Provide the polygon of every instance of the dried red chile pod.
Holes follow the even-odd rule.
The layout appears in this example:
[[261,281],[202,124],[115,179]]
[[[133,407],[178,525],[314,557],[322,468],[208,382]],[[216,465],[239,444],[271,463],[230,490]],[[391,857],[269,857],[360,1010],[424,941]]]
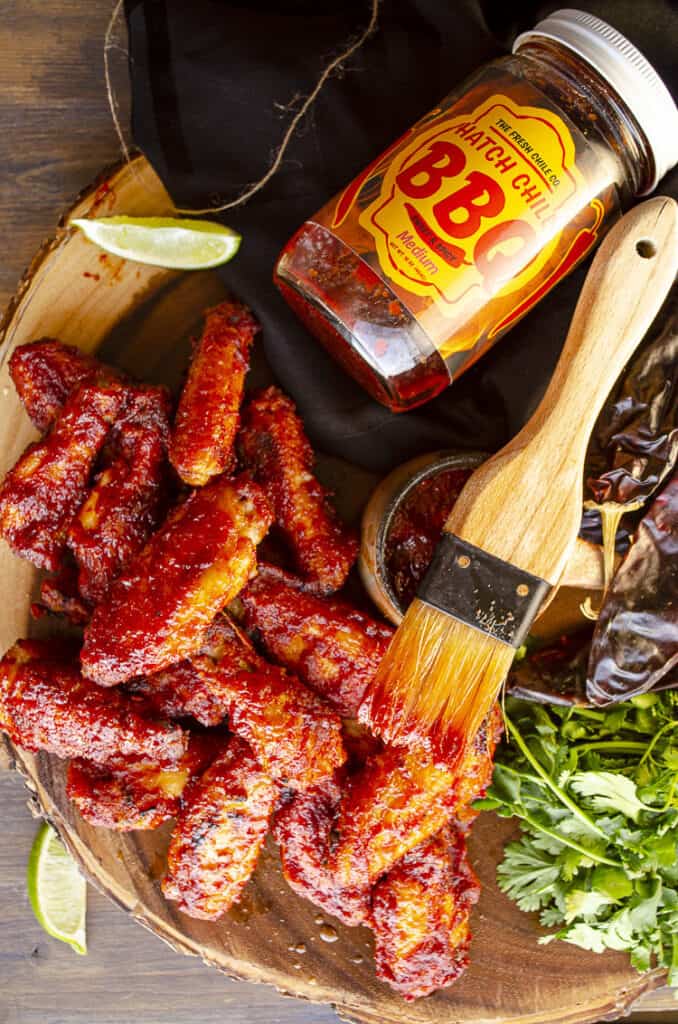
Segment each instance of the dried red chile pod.
[[511,696],[540,703],[568,705],[581,705],[586,703],[585,687],[587,666],[592,630],[589,624],[575,633],[562,636],[555,642],[533,648],[521,660],[514,662],[507,680],[507,688]]
[[598,705],[626,699],[659,686],[666,686],[669,681],[678,682],[678,526],[678,474],[674,474],[639,525],[636,539],[616,573],[597,621],[590,653],[586,691],[588,700]]
[[[630,364],[603,408],[593,433],[586,464],[586,497],[600,504],[607,502],[626,504],[640,501],[645,505],[675,467],[678,460],[678,289],[675,285],[655,320],[637,356]],[[584,512],[580,534],[588,540],[600,542],[600,513],[592,509]],[[638,514],[633,519],[626,517],[617,535],[617,545],[625,549],[632,523],[638,519]]]

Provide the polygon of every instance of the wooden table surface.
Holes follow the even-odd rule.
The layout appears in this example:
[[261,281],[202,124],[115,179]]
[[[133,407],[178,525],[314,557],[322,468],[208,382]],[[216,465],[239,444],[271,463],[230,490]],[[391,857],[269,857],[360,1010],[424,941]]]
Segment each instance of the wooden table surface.
[[[19,777],[0,765],[0,1024],[144,1024],[209,1024],[227,1019],[233,1024],[322,1024],[336,1019],[331,1009],[283,998],[270,988],[231,981],[193,959],[177,955],[96,892],[90,891],[88,914],[89,955],[84,959],[44,934],[32,915],[25,889],[25,864],[37,826],[27,806],[27,794]],[[106,101],[103,71],[103,40],[113,0],[5,0],[0,6],[0,137],[2,141],[0,171],[0,309],[5,307],[25,267],[70,200],[119,154]],[[645,997],[628,1020],[636,1024],[678,1021],[678,1005],[667,990]],[[122,49],[113,52],[114,77],[120,91],[122,123],[127,123],[128,105],[125,93],[125,38],[121,29],[115,36]]]

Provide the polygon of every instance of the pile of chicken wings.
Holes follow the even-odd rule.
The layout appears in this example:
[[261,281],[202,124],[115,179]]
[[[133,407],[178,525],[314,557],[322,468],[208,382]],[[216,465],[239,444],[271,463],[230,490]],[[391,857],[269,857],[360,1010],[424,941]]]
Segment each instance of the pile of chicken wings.
[[43,339],[15,349],[10,374],[27,413],[43,436],[27,449],[0,485],[0,534],[16,553],[47,572],[33,614],[65,617],[75,628],[47,640],[19,639],[0,662],[0,729],[27,751],[45,751],[68,760],[68,793],[88,823],[117,830],[152,829],[174,818],[162,892],[188,915],[217,920],[240,898],[270,829],[279,846],[283,870],[292,890],[349,925],[366,924],[374,932],[377,975],[410,1000],[456,980],[468,963],[469,915],[480,889],[466,856],[466,837],[474,815],[471,805],[489,783],[501,719],[494,711],[460,767],[434,761],[426,751],[386,747],[357,721],[360,703],[392,636],[392,628],[335,593],[344,586],[357,554],[356,536],[339,520],[313,470],[314,454],[292,401],[274,386],[245,397],[245,380],[258,326],[249,309],[231,300],[207,312],[177,408],[165,388],[139,383],[58,340]]

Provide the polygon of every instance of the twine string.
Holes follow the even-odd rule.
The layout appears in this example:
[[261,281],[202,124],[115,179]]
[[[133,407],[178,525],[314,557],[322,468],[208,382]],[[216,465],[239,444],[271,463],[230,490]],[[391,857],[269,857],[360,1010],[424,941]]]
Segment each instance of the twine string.
[[[200,215],[220,213],[243,205],[266,186],[282,165],[287,151],[299,126],[312,107],[329,78],[340,70],[346,61],[359,51],[377,27],[382,0],[370,0],[370,17],[364,30],[348,42],[344,50],[330,60],[320,75],[312,91],[300,103],[301,97],[295,97],[289,106],[300,104],[283,135],[282,140],[273,152],[270,164],[262,177],[246,187],[236,198],[222,204],[203,208],[177,207],[177,212],[186,215]],[[115,131],[125,162],[131,164],[131,153],[125,138],[120,119],[118,102],[112,83],[109,57],[111,50],[120,48],[112,41],[125,0],[116,0],[105,34],[104,47],[104,69],[107,99]]]
[[104,67],[106,91],[109,108],[117,138],[126,164],[131,162],[131,154],[122,129],[119,112],[119,105],[113,88],[110,67],[110,54],[111,50],[120,48],[113,41],[113,37],[123,6],[124,0],[116,0],[106,30],[104,40]]

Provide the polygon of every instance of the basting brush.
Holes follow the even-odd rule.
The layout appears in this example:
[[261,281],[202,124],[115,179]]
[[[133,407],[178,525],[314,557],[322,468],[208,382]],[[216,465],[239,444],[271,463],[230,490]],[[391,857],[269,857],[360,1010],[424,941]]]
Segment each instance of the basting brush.
[[581,519],[584,463],[590,435],[604,400],[657,313],[678,271],[678,206],[671,198],[657,197],[633,209],[610,232],[595,257],[583,287],[560,359],[543,399],[527,424],[506,447],[475,471],[453,507],[429,571],[395,635],[362,704],[360,716],[378,734],[393,744],[423,745],[445,760],[454,759],[474,736],[492,706],[514,658],[540,608],[559,583],[575,543]]

